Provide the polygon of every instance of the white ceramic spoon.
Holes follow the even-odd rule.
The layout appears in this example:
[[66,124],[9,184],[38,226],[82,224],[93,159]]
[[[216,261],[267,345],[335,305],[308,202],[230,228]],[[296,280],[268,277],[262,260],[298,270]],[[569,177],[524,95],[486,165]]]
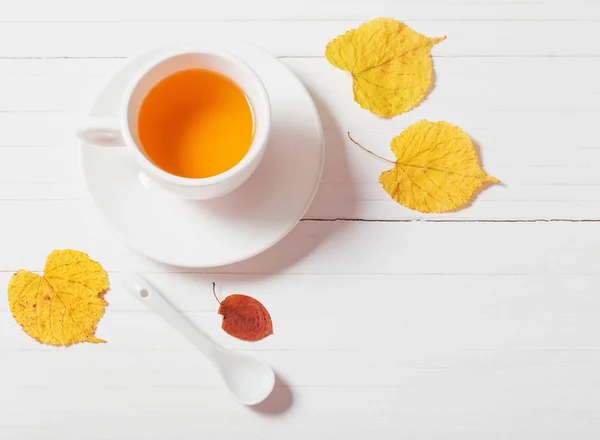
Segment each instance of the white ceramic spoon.
[[194,326],[184,317],[179,313],[143,278],[137,274],[133,273],[124,277],[123,285],[129,293],[141,301],[152,311],[163,318],[170,325],[184,336],[216,366],[228,388],[240,403],[247,405],[256,405],[268,397],[274,388],[275,380],[274,372],[266,363],[251,356],[226,349],[215,342],[203,332]]

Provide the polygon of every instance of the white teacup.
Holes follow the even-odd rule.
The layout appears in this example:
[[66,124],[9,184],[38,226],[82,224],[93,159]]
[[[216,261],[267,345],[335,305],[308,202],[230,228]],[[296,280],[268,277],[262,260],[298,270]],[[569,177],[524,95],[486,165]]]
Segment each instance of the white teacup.
[[[80,127],[77,133],[82,140],[90,144],[107,147],[123,146],[131,150],[141,169],[140,178],[145,185],[158,187],[183,198],[197,200],[215,198],[226,194],[237,188],[247,180],[257,167],[266,149],[270,126],[270,108],[268,96],[263,84],[255,72],[240,59],[223,51],[203,47],[183,46],[176,49],[172,48],[166,49],[141,68],[127,87],[121,104],[119,116],[114,118],[91,118]],[[254,138],[249,150],[242,160],[229,170],[215,176],[204,178],[187,178],[174,175],[157,167],[146,155],[140,141],[137,128],[139,110],[144,99],[151,89],[163,79],[179,71],[193,68],[206,69],[222,74],[236,83],[243,91],[250,102],[254,119]]]

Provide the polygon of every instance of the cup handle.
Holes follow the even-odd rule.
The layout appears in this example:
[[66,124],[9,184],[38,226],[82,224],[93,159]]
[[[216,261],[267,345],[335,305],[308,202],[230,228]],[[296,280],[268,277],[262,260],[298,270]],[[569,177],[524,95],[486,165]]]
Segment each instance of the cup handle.
[[117,118],[107,117],[96,117],[87,120],[80,125],[76,133],[79,138],[83,141],[94,145],[112,147],[125,146],[125,142],[121,131],[119,121]]

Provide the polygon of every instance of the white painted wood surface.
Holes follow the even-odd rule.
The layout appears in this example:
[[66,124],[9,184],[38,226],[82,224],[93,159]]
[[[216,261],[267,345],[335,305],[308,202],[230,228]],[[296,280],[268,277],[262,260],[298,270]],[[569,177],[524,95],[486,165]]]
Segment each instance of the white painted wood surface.
[[[2,0],[0,6],[0,283],[3,287],[18,268],[41,270],[48,251],[68,247],[83,249],[109,269],[113,288],[107,296],[110,305],[97,333],[109,342],[103,346],[79,345],[65,350],[42,346],[26,336],[11,317],[6,301],[0,303],[0,439],[282,439],[378,438],[385,439],[597,439],[600,435],[600,143],[597,133],[600,110],[600,4],[596,1],[406,0],[286,1],[118,0],[87,2],[76,0]],[[305,220],[280,245],[247,262],[206,272],[160,266],[133,253],[108,233],[85,196],[79,173],[73,125],[111,73],[138,51],[165,42],[221,35],[249,40],[274,53],[302,79],[316,101],[324,124],[328,156],[321,189]],[[380,188],[376,178],[386,166],[355,148],[345,137],[346,130],[380,154],[388,154],[389,139],[421,118],[447,120],[461,126],[478,143],[485,169],[504,182],[483,192],[471,206],[453,214],[425,216],[394,204]],[[437,84],[428,99],[414,111],[390,120],[377,119],[352,102],[350,79],[322,58],[327,41],[346,30],[379,15],[396,17],[429,36],[449,36],[433,50]],[[280,378],[273,399],[253,410],[234,403],[208,364],[187,343],[119,289],[119,277],[130,268],[146,273],[185,315],[229,348],[253,351],[274,366]],[[227,292],[247,293],[261,300],[272,313],[276,335],[252,345],[224,335],[209,286],[214,279]]]

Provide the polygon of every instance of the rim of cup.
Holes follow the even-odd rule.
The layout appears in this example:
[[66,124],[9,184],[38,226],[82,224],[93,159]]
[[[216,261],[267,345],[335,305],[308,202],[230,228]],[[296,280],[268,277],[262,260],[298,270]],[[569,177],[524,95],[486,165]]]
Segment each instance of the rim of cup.
[[[164,52],[148,61],[137,75],[131,81],[127,87],[122,104],[123,111],[120,117],[120,121],[125,142],[133,145],[137,158],[144,170],[165,181],[175,184],[187,186],[208,186],[217,184],[235,175],[245,168],[251,165],[266,147],[270,129],[271,108],[267,91],[262,81],[255,71],[251,68],[241,59],[228,52],[204,47],[186,47]],[[132,128],[129,122],[129,114],[131,99],[138,85],[153,68],[170,59],[181,55],[207,55],[222,59],[233,64],[258,87],[263,115],[259,117],[265,119],[259,127],[257,123],[256,105],[251,101],[243,87],[237,81],[220,72],[216,72],[227,77],[242,89],[248,101],[253,115],[255,132],[249,150],[243,158],[231,168],[214,176],[198,178],[193,178],[178,176],[163,170],[152,162],[132,135]]]

